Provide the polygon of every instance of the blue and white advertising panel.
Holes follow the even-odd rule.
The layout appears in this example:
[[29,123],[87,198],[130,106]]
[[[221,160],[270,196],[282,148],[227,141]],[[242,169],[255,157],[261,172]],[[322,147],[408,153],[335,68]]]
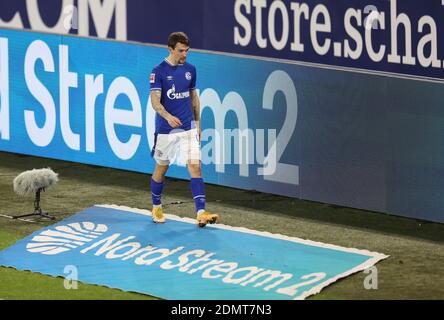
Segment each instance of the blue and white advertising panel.
[[185,2],[181,0],[55,0],[49,1],[27,0],[5,0],[0,3],[0,27],[25,28],[39,31],[124,40],[165,44],[168,35],[173,31],[182,30],[188,33],[195,48],[308,62],[334,66],[348,67],[432,78],[443,78],[444,45],[441,40],[444,29],[444,5],[442,0],[419,1],[415,0],[307,0],[303,1],[287,0],[194,0]]
[[337,246],[251,230],[220,225],[198,228],[194,220],[168,215],[168,223],[164,225],[153,224],[149,211],[113,206],[95,206],[51,226],[38,231],[0,253],[0,266],[32,271],[53,276],[62,276],[65,289],[72,289],[74,285],[78,286],[77,281],[148,294],[166,299],[231,300],[285,300],[302,299],[319,292],[325,287],[346,276],[368,269],[387,256],[379,253]]
[[[253,190],[436,221],[444,222],[444,145],[441,140],[444,135],[443,84],[438,82],[411,80],[362,73],[334,70],[192,51],[187,60],[196,66],[198,76],[197,85],[201,102],[202,122],[202,152],[203,172],[206,182]],[[154,112],[149,101],[149,76],[153,67],[160,63],[168,53],[166,48],[0,29],[0,150],[149,173],[154,170],[154,162],[149,154],[154,142]],[[188,171],[178,158],[177,164],[168,171],[171,177],[188,178]]]

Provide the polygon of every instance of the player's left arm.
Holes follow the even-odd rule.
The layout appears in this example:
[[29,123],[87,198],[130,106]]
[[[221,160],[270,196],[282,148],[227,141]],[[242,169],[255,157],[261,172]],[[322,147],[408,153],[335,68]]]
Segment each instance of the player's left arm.
[[199,140],[201,136],[201,127],[200,122],[201,124],[200,117],[200,102],[199,97],[197,93],[197,90],[193,89],[189,91],[191,92],[190,93],[192,109],[194,115],[194,119],[196,123],[196,127],[198,131],[199,136]]

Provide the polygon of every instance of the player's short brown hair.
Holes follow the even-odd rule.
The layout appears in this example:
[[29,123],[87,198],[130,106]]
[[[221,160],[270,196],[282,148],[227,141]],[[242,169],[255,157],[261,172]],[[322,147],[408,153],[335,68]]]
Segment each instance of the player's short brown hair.
[[168,47],[170,47],[174,50],[178,42],[179,43],[189,46],[190,46],[190,41],[187,35],[183,32],[174,32],[168,36]]

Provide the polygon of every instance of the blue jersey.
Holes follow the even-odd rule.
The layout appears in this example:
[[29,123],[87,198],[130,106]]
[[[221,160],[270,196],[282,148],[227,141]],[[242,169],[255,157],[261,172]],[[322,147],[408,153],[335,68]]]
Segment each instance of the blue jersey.
[[[189,130],[195,127],[194,122],[194,116],[191,103],[190,90],[195,89],[196,83],[196,68],[189,63],[181,64],[174,66],[165,59],[163,62],[153,69],[150,78],[151,90],[161,90],[161,103],[170,114],[178,118],[181,122],[182,126],[175,129]],[[156,134],[167,134],[173,129],[163,117],[156,113]]]

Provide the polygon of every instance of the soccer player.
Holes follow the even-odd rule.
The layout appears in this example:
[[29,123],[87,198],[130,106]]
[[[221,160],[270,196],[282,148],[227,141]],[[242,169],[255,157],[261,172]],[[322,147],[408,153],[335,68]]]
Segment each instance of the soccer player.
[[152,151],[152,155],[157,163],[151,180],[152,204],[153,204],[152,215],[155,223],[164,223],[166,220],[163,213],[161,199],[166,173],[170,164],[177,154],[185,159],[191,179],[191,190],[195,203],[198,226],[203,227],[209,223],[215,223],[219,221],[219,216],[205,210],[205,193],[204,182],[201,174],[200,145],[201,130],[200,125],[200,103],[196,90],[196,67],[186,62],[190,42],[186,34],[182,32],[173,32],[168,39],[169,56],[153,70],[150,77],[152,106],[156,112],[155,144]]

